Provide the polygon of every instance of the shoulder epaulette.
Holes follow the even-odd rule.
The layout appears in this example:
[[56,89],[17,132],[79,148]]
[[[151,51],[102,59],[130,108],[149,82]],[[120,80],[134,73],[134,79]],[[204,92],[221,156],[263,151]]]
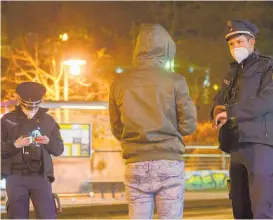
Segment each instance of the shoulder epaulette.
[[270,59],[271,59],[272,61],[273,57],[259,54],[258,56],[261,58]]

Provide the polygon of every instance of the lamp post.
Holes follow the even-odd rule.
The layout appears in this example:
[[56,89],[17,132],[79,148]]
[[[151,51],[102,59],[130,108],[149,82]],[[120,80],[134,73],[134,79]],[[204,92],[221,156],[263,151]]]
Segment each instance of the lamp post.
[[[64,86],[63,95],[64,101],[68,102],[69,97],[68,88],[69,90],[68,76],[68,72],[66,67],[68,67],[69,73],[74,76],[80,75],[82,67],[82,66],[86,64],[86,61],[84,60],[78,59],[72,60],[72,59],[70,60],[66,60],[62,62],[64,74]],[[66,109],[64,109],[64,118],[65,123],[68,123],[69,121],[69,111],[66,107]]]
[[76,59],[74,60],[66,60],[62,62],[63,67],[64,65],[63,71],[64,69],[64,89],[63,93],[64,97],[64,101],[68,101],[68,95],[69,97],[68,90],[68,86],[69,88],[68,81],[68,72],[66,67],[70,68],[69,69],[69,73],[74,76],[80,75],[82,67],[82,66],[86,65],[86,60]]

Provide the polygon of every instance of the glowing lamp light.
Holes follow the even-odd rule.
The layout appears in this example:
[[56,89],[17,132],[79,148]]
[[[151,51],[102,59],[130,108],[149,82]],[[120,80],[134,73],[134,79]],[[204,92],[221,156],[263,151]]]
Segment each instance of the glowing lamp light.
[[59,36],[62,41],[67,41],[68,39],[68,34],[66,33],[62,34],[59,35],[61,36]]
[[70,66],[73,65],[85,65],[86,64],[86,60],[66,60],[62,62],[64,63],[62,64]]
[[190,66],[188,69],[188,72],[192,73],[193,71],[194,73],[194,67]]
[[119,74],[120,74],[125,71],[120,67],[117,67],[116,69],[116,73]]
[[85,65],[86,63],[86,61],[84,60],[65,60],[67,61],[63,61],[63,64],[67,66],[69,66],[69,68],[71,75],[80,75],[81,71],[81,66]]

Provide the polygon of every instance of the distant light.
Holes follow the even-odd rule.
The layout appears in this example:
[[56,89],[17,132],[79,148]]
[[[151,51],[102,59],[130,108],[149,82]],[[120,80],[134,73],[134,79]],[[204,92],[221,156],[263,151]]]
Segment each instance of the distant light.
[[119,74],[120,74],[125,71],[120,67],[117,67],[116,69],[116,73]]
[[210,87],[210,82],[207,78],[203,83],[203,88]]
[[203,83],[203,88],[211,87],[210,86],[210,78],[209,74],[206,74],[205,79]]
[[74,105],[62,105],[64,106],[60,106],[60,108],[73,109],[82,109],[97,110],[103,110],[107,109],[107,107],[103,105],[89,106],[84,106],[78,105],[80,106]]
[[194,67],[190,66],[188,69],[188,72],[192,73],[193,71],[194,73]]
[[174,58],[171,62],[171,68],[173,72],[174,70]]
[[167,61],[166,65],[165,63],[165,68],[169,71],[170,71],[174,72],[174,59],[170,61]]
[[0,181],[0,185],[1,189],[6,189],[6,179],[3,179]]
[[205,71],[206,74],[209,74],[210,72],[209,68],[208,70],[207,68]]
[[215,91],[219,90],[219,87],[216,83],[213,87],[213,88]]
[[67,41],[68,39],[68,34],[66,33],[62,34],[59,35],[59,36],[62,41]]
[[92,199],[94,196],[94,192],[90,192],[89,195]]

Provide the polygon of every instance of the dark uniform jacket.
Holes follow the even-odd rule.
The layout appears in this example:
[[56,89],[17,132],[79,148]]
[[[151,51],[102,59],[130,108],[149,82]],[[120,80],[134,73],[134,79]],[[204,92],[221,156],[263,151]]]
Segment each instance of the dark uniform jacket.
[[18,149],[14,146],[14,143],[20,136],[28,134],[26,133],[28,132],[21,129],[27,123],[31,124],[35,124],[37,121],[42,134],[47,136],[51,139],[48,145],[42,145],[42,155],[43,171],[44,175],[48,177],[51,182],[55,181],[54,180],[54,176],[53,165],[51,155],[58,156],[62,154],[64,149],[63,142],[60,133],[58,125],[53,117],[46,113],[49,109],[41,108],[41,106],[35,116],[31,119],[27,119],[20,107],[16,106],[15,110],[4,115],[1,119],[1,174],[2,178],[11,174],[12,169],[25,169],[26,167],[22,154],[22,148]]
[[273,60],[269,57],[263,56],[256,50],[245,60],[240,64],[235,62],[231,64],[230,70],[225,77],[222,89],[218,93],[214,100],[215,102],[214,106],[219,105],[226,105],[227,107],[228,122],[221,128],[219,136],[220,148],[229,149],[237,145],[244,142],[259,143],[273,146]]

